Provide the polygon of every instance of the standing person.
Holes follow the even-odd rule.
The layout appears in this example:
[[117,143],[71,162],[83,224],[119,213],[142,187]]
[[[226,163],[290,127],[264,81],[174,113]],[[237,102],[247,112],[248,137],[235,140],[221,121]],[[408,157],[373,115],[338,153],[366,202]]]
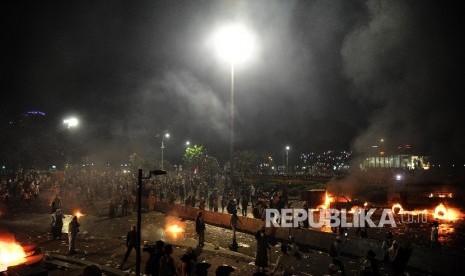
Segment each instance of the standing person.
[[164,249],[163,247],[164,255],[160,258],[159,276],[175,276],[176,274],[176,267],[175,269],[174,261],[171,255],[173,252],[172,245],[168,244],[165,244]]
[[179,271],[177,272],[179,276],[192,276],[197,275],[196,267],[197,263],[197,257],[192,247],[188,247],[185,253],[180,257],[181,262],[179,265]]
[[198,246],[198,247],[202,247],[204,246],[205,232],[206,226],[205,228],[205,223],[202,216],[202,212],[198,212],[198,214],[195,223],[195,229],[199,239]]
[[234,209],[231,216],[230,221],[230,225],[233,231],[233,238],[231,246],[230,244],[230,249],[234,251],[238,249],[238,245],[236,239],[236,233],[238,222],[242,223],[241,222],[237,214],[237,210],[235,209]]
[[395,239],[392,243],[391,247],[388,249],[389,259],[389,264],[388,269],[389,267],[388,274],[391,275],[400,275],[399,255],[399,245]]
[[257,267],[257,272],[267,273],[266,272],[266,271],[268,264],[268,255],[270,248],[265,233],[265,229],[263,225],[260,230],[256,232],[255,237],[257,241],[257,249],[256,253],[255,264]]
[[149,254],[149,257],[146,264],[145,270],[145,274],[150,275],[157,276],[159,275],[160,265],[160,259],[163,257],[164,253],[163,251],[165,243],[163,241],[159,240],[156,243],[154,248],[144,248],[144,253],[146,250]]
[[75,215],[69,224],[68,227],[69,248],[69,254],[73,254],[77,253],[76,250],[75,245],[77,234],[78,234],[80,225],[78,221],[78,217],[76,216]]
[[51,213],[55,213],[57,209],[62,209],[62,203],[61,199],[57,193],[51,204]]
[[291,276],[293,275],[291,271],[293,270],[292,267],[292,256],[289,252],[286,244],[282,243],[281,246],[281,254],[278,258],[273,270],[270,274],[270,275],[274,275],[278,269],[281,271],[279,275],[287,276]]
[[332,259],[332,263],[339,267],[340,270],[342,275],[345,275],[345,271],[343,263],[341,259],[340,258],[340,253],[342,245],[342,237],[338,235],[336,238],[336,240],[332,243],[331,244],[329,251],[329,255]]
[[389,249],[392,245],[394,238],[393,240],[393,235],[391,231],[390,231],[386,233],[386,237],[382,244],[383,258],[384,261],[387,265],[389,262]]
[[232,214],[230,220],[230,225],[233,231],[233,240],[236,240],[236,234],[238,223],[242,223],[237,214],[237,210],[235,209]]
[[223,214],[224,212],[224,210],[227,205],[227,198],[225,194],[223,194],[221,202],[222,212]]
[[63,221],[63,217],[61,209],[57,209],[55,213],[53,214],[52,215],[52,228],[51,233],[52,231],[52,238],[53,240],[60,239],[62,234]]
[[440,247],[439,238],[439,224],[436,220],[435,222],[433,222],[431,230],[431,247],[429,247],[433,250],[437,249]]
[[241,211],[243,216],[246,217],[247,217],[247,212],[249,201],[248,196],[244,196],[242,197],[241,206]]
[[364,258],[362,269],[360,275],[365,276],[379,276],[378,264],[376,258],[375,260],[376,254],[373,250],[369,249],[367,253],[365,260]]
[[127,249],[124,257],[120,266],[120,269],[123,269],[124,265],[126,262],[133,248],[137,253],[137,249],[136,247],[138,243],[137,242],[137,235],[136,226],[132,224],[131,229],[127,234],[126,241],[126,245]]

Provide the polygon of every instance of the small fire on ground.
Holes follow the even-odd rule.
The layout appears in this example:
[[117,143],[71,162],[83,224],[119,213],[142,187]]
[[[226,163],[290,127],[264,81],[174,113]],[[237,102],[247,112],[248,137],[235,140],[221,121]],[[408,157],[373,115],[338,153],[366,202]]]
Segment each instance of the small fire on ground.
[[415,210],[409,211],[404,209],[400,203],[394,203],[391,209],[393,213],[402,215],[403,214],[417,215],[421,214],[430,215],[434,218],[439,220],[450,221],[455,221],[461,218],[461,212],[453,208],[448,208],[442,203],[441,203],[437,206],[436,206],[434,210],[426,210],[428,209],[420,210]]
[[167,228],[166,226],[165,231],[171,238],[176,239],[182,234],[185,232],[185,229],[181,226],[177,224],[170,224],[172,225],[167,225]]
[[24,250],[20,244],[16,243],[14,239],[11,239],[0,237],[0,272],[6,271],[9,266],[13,266],[21,264],[26,262],[26,258],[27,256]]

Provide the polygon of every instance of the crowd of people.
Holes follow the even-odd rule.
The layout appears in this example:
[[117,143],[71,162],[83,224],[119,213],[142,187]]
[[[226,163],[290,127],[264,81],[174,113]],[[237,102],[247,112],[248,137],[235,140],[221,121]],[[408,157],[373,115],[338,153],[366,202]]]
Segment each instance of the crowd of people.
[[[7,207],[13,199],[23,206],[29,206],[41,196],[41,191],[49,190],[53,196],[50,205],[52,220],[51,229],[52,239],[61,239],[64,221],[63,210],[71,205],[93,207],[96,201],[108,202],[108,215],[111,219],[117,216],[130,214],[135,208],[137,181],[135,175],[117,170],[94,171],[72,170],[62,173],[43,173],[31,170],[19,170],[11,174],[2,174],[0,180],[0,194],[2,203]],[[203,248],[205,241],[205,222],[201,211],[206,210],[231,214],[230,226],[233,231],[232,250],[238,250],[235,233],[241,221],[240,216],[251,216],[258,219],[264,219],[265,209],[270,208],[278,209],[293,208],[285,185],[274,189],[262,190],[239,180],[234,186],[228,177],[219,175],[208,178],[178,173],[172,173],[148,182],[144,185],[143,196],[174,204],[181,204],[199,209],[195,230],[199,241],[198,246]],[[289,260],[302,255],[292,238],[290,247],[282,242],[281,254],[272,270],[268,271],[269,261],[270,240],[262,229],[255,234],[257,244],[256,261],[257,273],[271,272],[271,274],[279,272],[287,276],[290,271]],[[197,261],[192,250],[183,255],[180,267],[173,267],[170,246],[159,243],[151,252],[146,270],[184,271],[182,275],[189,275]],[[382,245],[384,263],[391,275],[399,275],[405,268],[410,252],[408,247],[402,247],[389,231]],[[328,250],[332,262],[328,270],[328,275],[345,274],[344,264],[341,259],[342,233],[338,230],[337,237]],[[364,258],[361,270],[363,275],[379,275],[379,265],[373,250],[369,250]],[[70,255],[76,252],[75,244],[79,226],[76,215],[68,226],[69,251]],[[134,245],[134,234],[129,236],[126,241],[127,251],[121,265],[123,267]],[[437,225],[433,225],[431,236],[431,249],[439,247]],[[360,237],[367,237],[362,234],[367,229],[360,229]],[[68,206],[62,206],[65,201]]]

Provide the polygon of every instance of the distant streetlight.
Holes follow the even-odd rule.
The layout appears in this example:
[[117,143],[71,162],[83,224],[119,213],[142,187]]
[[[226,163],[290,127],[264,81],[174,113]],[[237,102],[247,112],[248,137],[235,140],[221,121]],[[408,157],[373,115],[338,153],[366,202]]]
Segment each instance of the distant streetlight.
[[74,117],[69,117],[71,118],[67,118],[63,121],[63,125],[64,123],[68,129],[77,127],[79,125],[79,121],[78,119]]
[[189,145],[190,147],[190,141],[186,141],[185,145],[188,147]]
[[170,134],[168,133],[164,133],[166,134],[162,136],[161,147],[161,168],[163,171],[164,167],[164,148],[165,150],[164,142],[164,138],[168,139],[169,137],[170,139]]
[[289,171],[288,167],[289,165],[288,160],[288,156],[290,148],[289,146],[286,146],[285,150],[286,148],[286,169],[288,173]]
[[231,72],[231,88],[230,111],[230,164],[231,182],[233,182],[234,172],[233,153],[234,155],[234,69],[235,65],[239,64],[249,59],[253,53],[255,45],[252,33],[245,26],[238,24],[233,24],[224,26],[216,31],[213,36],[213,42],[218,55],[222,59],[230,64]]

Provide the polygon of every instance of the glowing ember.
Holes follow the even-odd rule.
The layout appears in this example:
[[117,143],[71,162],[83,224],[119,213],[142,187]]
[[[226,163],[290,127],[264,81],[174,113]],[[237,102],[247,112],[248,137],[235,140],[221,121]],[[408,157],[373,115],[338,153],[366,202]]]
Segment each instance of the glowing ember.
[[165,230],[172,238],[177,239],[178,235],[182,234],[185,231],[184,228],[176,224],[170,224],[172,225],[168,225]]
[[0,271],[6,271],[9,266],[12,266],[24,263],[26,260],[26,255],[23,248],[20,245],[13,241],[8,241],[0,240]]
[[78,219],[83,216],[85,215],[83,214],[78,210],[79,211],[74,212],[74,216],[77,216],[78,218]]
[[364,206],[365,207],[369,204],[366,202],[363,204]]
[[393,205],[391,209],[394,214],[403,214],[404,212],[404,210],[402,206],[400,205],[402,204],[397,203],[393,204]]
[[443,203],[440,203],[435,209],[433,217],[436,219],[451,221],[454,221],[460,218],[460,213],[457,211],[449,208],[449,209],[445,207]]

